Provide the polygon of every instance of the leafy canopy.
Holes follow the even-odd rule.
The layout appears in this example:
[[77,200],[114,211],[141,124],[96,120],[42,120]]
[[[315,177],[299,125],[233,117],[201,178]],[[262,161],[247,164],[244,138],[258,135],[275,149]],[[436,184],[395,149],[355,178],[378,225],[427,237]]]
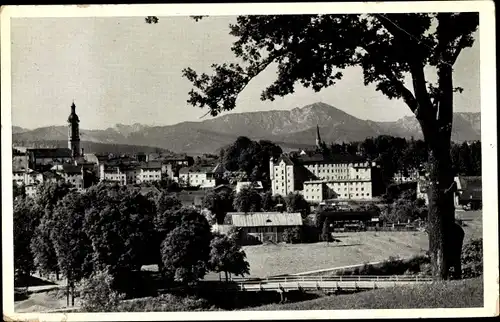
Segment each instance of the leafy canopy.
[[[431,102],[434,109],[438,107],[441,95],[438,83],[426,82],[423,67],[428,66],[438,68],[444,65],[453,66],[462,49],[473,45],[473,35],[478,25],[478,13],[412,13],[408,14],[386,14],[292,15],[238,16],[236,24],[230,25],[230,34],[237,38],[231,49],[242,64],[213,64],[214,75],[200,74],[190,68],[183,69],[183,75],[194,84],[194,89],[190,91],[188,103],[202,108],[207,106],[211,115],[216,116],[221,112],[234,109],[238,95],[252,79],[272,64],[278,64],[277,79],[261,93],[261,100],[274,100],[276,96],[283,96],[293,93],[296,82],[317,91],[334,84],[343,77],[342,70],[348,67],[357,66],[363,69],[365,85],[376,83],[376,89],[390,98],[402,98],[419,119],[430,118],[429,112],[423,115],[418,114],[419,103],[423,100]],[[414,94],[405,86],[404,75],[412,73]]]

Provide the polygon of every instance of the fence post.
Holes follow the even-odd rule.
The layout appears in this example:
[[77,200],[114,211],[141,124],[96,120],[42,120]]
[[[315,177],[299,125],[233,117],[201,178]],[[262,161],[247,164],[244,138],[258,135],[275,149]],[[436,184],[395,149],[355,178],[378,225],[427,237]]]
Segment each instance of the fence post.
[[358,279],[358,281],[361,281],[361,276],[359,274]]
[[285,284],[287,282],[287,278],[285,276]]
[[320,280],[322,283],[323,279],[322,276],[320,276]]

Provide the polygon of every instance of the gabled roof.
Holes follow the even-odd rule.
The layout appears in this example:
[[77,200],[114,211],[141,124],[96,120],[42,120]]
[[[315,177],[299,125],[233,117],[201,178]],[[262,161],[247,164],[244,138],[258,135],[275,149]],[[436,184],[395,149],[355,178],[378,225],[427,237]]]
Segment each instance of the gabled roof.
[[78,174],[82,172],[82,170],[80,166],[78,166],[70,164],[65,164],[61,165],[61,171],[68,174]]
[[159,161],[148,161],[150,162],[145,162],[140,164],[140,168],[145,169],[161,169],[162,165],[163,164]]
[[277,163],[281,163],[282,161],[285,162],[286,165],[294,165],[294,163],[290,158],[288,155],[284,154],[283,154],[278,158]]
[[213,173],[214,168],[210,166],[193,166],[191,167],[184,167],[179,170],[179,173],[183,174],[192,173]]
[[341,163],[366,162],[366,158],[362,157],[363,156],[352,155],[344,153],[340,154],[336,154],[332,157],[328,158],[325,157],[321,154],[317,153],[310,156],[308,155],[301,155],[297,157],[298,161],[303,164],[312,164],[316,163],[329,164]]
[[303,224],[301,214],[299,213],[291,213],[269,212],[257,212],[251,213],[233,212],[226,214],[231,217],[232,224],[237,227],[249,227],[284,226],[300,226]]
[[32,154],[36,158],[70,158],[72,157],[72,153],[70,149],[66,148],[36,148],[32,149],[27,149],[28,153]]
[[263,186],[261,181],[252,182],[250,181],[243,181],[241,182],[237,182],[236,187],[238,190],[245,187],[248,187],[256,189],[263,189]]
[[226,172],[227,170],[223,164],[222,163],[218,163],[213,170],[214,173],[218,173],[222,174]]
[[213,190],[217,190],[226,189],[232,190],[232,187],[228,185],[225,184],[221,184],[213,188]]

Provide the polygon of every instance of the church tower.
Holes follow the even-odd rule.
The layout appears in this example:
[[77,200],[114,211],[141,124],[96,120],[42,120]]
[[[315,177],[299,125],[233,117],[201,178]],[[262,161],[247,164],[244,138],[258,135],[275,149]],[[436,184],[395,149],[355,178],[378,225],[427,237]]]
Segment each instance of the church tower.
[[72,157],[76,157],[80,156],[80,147],[79,124],[79,118],[75,111],[76,107],[73,101],[71,108],[71,112],[67,120],[68,124],[68,147],[72,152]]
[[319,148],[321,148],[322,141],[321,140],[319,128],[319,125],[317,125],[316,141],[316,146]]

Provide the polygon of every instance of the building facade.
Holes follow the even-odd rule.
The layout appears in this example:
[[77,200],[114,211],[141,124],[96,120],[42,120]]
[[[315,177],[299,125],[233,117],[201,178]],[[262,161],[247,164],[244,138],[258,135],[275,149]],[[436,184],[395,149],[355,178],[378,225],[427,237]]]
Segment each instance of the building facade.
[[240,229],[244,243],[246,241],[257,240],[261,242],[270,241],[276,243],[284,241],[283,239],[283,235],[286,229],[292,229],[303,225],[301,213],[259,212],[253,213],[228,213],[227,215],[230,219],[231,225]]
[[179,178],[178,180],[180,185],[186,186],[190,186],[194,187],[198,186],[201,188],[213,188],[216,186],[216,182],[214,174],[214,167],[185,167],[180,169],[179,174]]
[[283,156],[275,163],[271,158],[270,165],[270,172],[271,186],[273,195],[285,195],[296,192],[302,193],[307,201],[317,203],[327,199],[338,199],[371,200],[374,196],[372,171],[376,166],[375,162],[370,162],[358,156],[339,156],[333,159],[328,159],[319,154],[310,156],[306,154],[302,154],[292,160],[289,156]]

